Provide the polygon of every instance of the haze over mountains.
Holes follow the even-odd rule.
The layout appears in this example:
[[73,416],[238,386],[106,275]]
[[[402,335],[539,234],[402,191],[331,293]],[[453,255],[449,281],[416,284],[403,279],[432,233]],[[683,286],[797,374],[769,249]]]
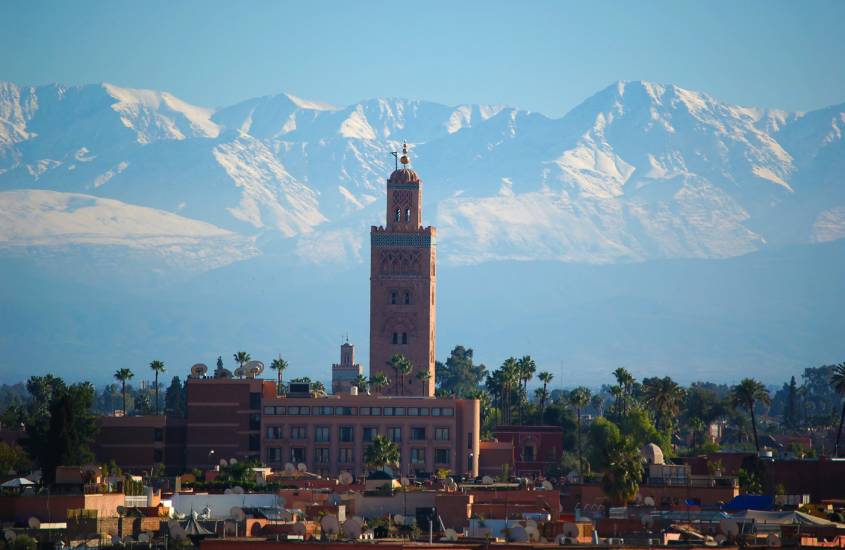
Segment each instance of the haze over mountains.
[[803,114],[730,105],[702,93],[646,82],[618,82],[595,94],[559,120],[504,106],[465,105],[453,107],[422,101],[374,99],[339,108],[281,93],[214,110],[193,106],[165,92],[125,89],[110,85],[28,87],[0,82],[0,252],[3,286],[0,379],[16,380],[12,358],[24,354],[46,371],[90,366],[94,378],[105,379],[118,361],[142,366],[155,356],[170,362],[179,373],[192,363],[246,348],[261,359],[282,351],[311,373],[326,379],[340,335],[348,331],[366,349],[368,228],[384,219],[384,179],[394,167],[390,153],[407,140],[424,185],[424,219],[437,226],[440,263],[439,356],[458,343],[473,346],[489,365],[508,355],[530,353],[555,373],[563,360],[566,381],[591,382],[590,368],[605,374],[622,363],[639,375],[670,374],[686,381],[699,375],[731,380],[743,365],[763,373],[784,373],[845,356],[845,343],[826,331],[842,329],[843,281],[845,222],[845,103]]

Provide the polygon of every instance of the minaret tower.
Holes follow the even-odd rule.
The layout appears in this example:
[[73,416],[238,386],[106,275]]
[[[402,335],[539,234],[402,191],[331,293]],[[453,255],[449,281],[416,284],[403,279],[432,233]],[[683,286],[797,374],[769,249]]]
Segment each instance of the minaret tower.
[[[435,385],[435,302],[436,277],[435,228],[422,226],[422,184],[415,171],[408,167],[410,160],[405,143],[400,160],[402,167],[395,170],[387,181],[387,205],[385,226],[371,227],[371,299],[370,340],[370,375],[383,372],[392,383],[381,390],[385,395],[433,396]],[[400,378],[389,364],[394,354],[401,354],[411,362],[413,369],[409,375],[404,376],[404,384],[400,384]],[[417,377],[419,372],[427,372],[429,376],[425,382]]]

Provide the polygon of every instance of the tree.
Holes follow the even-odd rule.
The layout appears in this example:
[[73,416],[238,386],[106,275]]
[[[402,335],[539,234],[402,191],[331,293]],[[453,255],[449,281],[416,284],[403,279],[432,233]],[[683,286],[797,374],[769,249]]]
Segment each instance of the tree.
[[638,447],[628,437],[622,437],[608,445],[602,480],[602,489],[614,505],[625,505],[636,496],[643,474],[643,467]]
[[135,394],[134,403],[133,401],[135,415],[146,416],[154,414],[153,404],[148,393],[138,390]]
[[399,383],[397,388],[396,395],[404,395],[404,383],[405,377],[412,371],[413,366],[409,360],[403,355],[397,353],[392,356],[388,364],[394,371],[396,377],[395,381]]
[[[833,367],[830,382],[833,388],[841,398],[845,398],[845,361]],[[834,455],[839,456],[840,443],[843,427],[843,422],[845,422],[845,399],[842,401],[840,417],[835,445]]]
[[617,403],[617,414],[624,416],[630,408],[634,388],[636,381],[632,374],[623,367],[618,367],[613,373],[619,387],[620,391]]
[[703,441],[703,436],[706,426],[704,422],[700,417],[694,417],[689,420],[688,424],[692,435],[692,449],[697,448],[697,441],[696,434],[702,434],[702,443]]
[[244,351],[239,351],[233,354],[234,360],[238,363],[241,370],[237,372],[241,373],[239,377],[240,379],[243,375],[243,368],[245,364],[251,360],[250,354]]
[[415,375],[416,379],[420,381],[423,386],[423,390],[426,395],[427,393],[428,383],[431,377],[430,371],[426,370],[421,370]]
[[577,448],[579,463],[579,472],[583,475],[584,470],[583,455],[583,451],[581,441],[581,415],[582,409],[588,405],[590,401],[590,397],[591,393],[589,389],[585,387],[578,387],[571,392],[569,398],[570,403],[576,411],[577,433],[576,431]]
[[377,373],[371,377],[369,382],[370,386],[374,388],[377,393],[381,393],[382,389],[390,385],[391,381],[385,374],[380,372],[381,373]]
[[536,362],[529,356],[527,355],[520,358],[517,362],[518,378],[522,383],[523,391],[527,393],[527,384],[532,379],[534,374],[536,371]]
[[311,383],[310,388],[312,395],[316,396],[325,395],[326,393],[325,385],[320,381],[315,381]]
[[369,382],[367,378],[361,374],[358,374],[353,382],[353,386],[358,388],[358,392],[362,394],[367,392],[369,386]]
[[279,356],[272,361],[270,367],[271,369],[276,371],[277,375],[276,395],[280,395],[282,392],[282,386],[283,372],[289,367],[288,362],[279,355]]
[[166,371],[165,364],[159,360],[155,360],[150,363],[149,367],[154,371],[155,375],[155,413],[156,415],[160,414],[159,403],[159,381],[158,383],[159,374]]
[[117,370],[114,374],[114,378],[121,383],[121,390],[123,398],[123,414],[125,417],[127,413],[126,386],[126,382],[134,377],[134,373],[128,368],[122,368]]
[[548,397],[548,393],[547,389],[548,385],[554,377],[552,373],[545,371],[539,373],[538,377],[543,383],[542,393],[540,394],[541,398],[540,403],[540,416],[542,420],[545,409],[545,404]]
[[473,350],[459,345],[453,348],[445,363],[436,362],[436,379],[438,388],[446,391],[451,395],[461,398],[478,389],[487,375],[487,368],[482,364],[477,366],[473,362]]
[[750,415],[754,439],[755,447],[759,454],[759,445],[754,408],[757,403],[770,404],[769,392],[761,383],[751,378],[745,378],[737,385],[732,387],[731,394],[731,399],[732,405],[736,408],[741,407],[748,411]]
[[381,435],[376,435],[370,445],[365,450],[364,457],[364,461],[372,470],[382,469],[386,466],[398,467],[400,460],[400,453],[397,445],[386,437]]
[[187,394],[185,385],[182,384],[178,376],[174,376],[171,381],[170,385],[165,392],[165,411],[170,415],[176,418],[185,418],[187,410]]
[[0,441],[0,474],[5,477],[12,472],[16,474],[21,473],[29,469],[31,465],[31,461],[25,450],[20,446],[15,443],[8,443]]
[[600,393],[598,393],[592,396],[590,404],[593,409],[595,409],[597,416],[603,416],[604,404],[605,403],[604,398]]
[[684,390],[668,376],[661,378],[648,378],[643,380],[644,403],[653,410],[656,428],[664,430],[671,428],[673,418],[677,417],[684,398]]

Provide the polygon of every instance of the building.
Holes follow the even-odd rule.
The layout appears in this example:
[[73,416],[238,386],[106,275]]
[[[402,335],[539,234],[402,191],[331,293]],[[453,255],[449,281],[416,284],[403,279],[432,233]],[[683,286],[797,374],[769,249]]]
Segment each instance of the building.
[[524,476],[544,475],[549,471],[559,467],[562,455],[563,445],[563,429],[558,426],[528,426],[517,425],[513,426],[497,426],[493,431],[494,438],[501,443],[512,443],[515,463],[511,475]]
[[[403,146],[401,161],[403,167],[394,171],[387,181],[386,225],[371,227],[370,376],[383,372],[392,382],[385,392],[396,395],[433,396],[435,387],[435,331],[436,277],[435,228],[422,226],[422,183],[415,171],[409,168],[408,146]],[[401,354],[411,361],[414,369],[409,376],[399,378],[389,364],[394,354]],[[416,376],[421,372],[428,372],[428,379],[422,380]]]
[[167,473],[179,473],[185,470],[186,428],[186,420],[165,416],[147,416],[121,417],[101,417],[97,419],[98,435],[92,449],[98,461],[104,463],[114,460],[124,471],[137,472],[150,469],[153,464],[163,464]]
[[333,394],[344,393],[348,393],[358,377],[363,375],[363,370],[360,364],[355,363],[355,352],[354,345],[348,343],[348,339],[341,347],[341,353],[340,364],[332,364],[332,377],[331,390]]

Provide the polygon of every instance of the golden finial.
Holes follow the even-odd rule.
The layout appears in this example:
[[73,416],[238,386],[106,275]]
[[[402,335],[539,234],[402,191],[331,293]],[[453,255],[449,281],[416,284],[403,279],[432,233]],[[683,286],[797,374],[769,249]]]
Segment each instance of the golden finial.
[[410,163],[410,159],[408,155],[407,143],[403,141],[402,157],[401,155],[400,161],[403,165],[407,165]]

